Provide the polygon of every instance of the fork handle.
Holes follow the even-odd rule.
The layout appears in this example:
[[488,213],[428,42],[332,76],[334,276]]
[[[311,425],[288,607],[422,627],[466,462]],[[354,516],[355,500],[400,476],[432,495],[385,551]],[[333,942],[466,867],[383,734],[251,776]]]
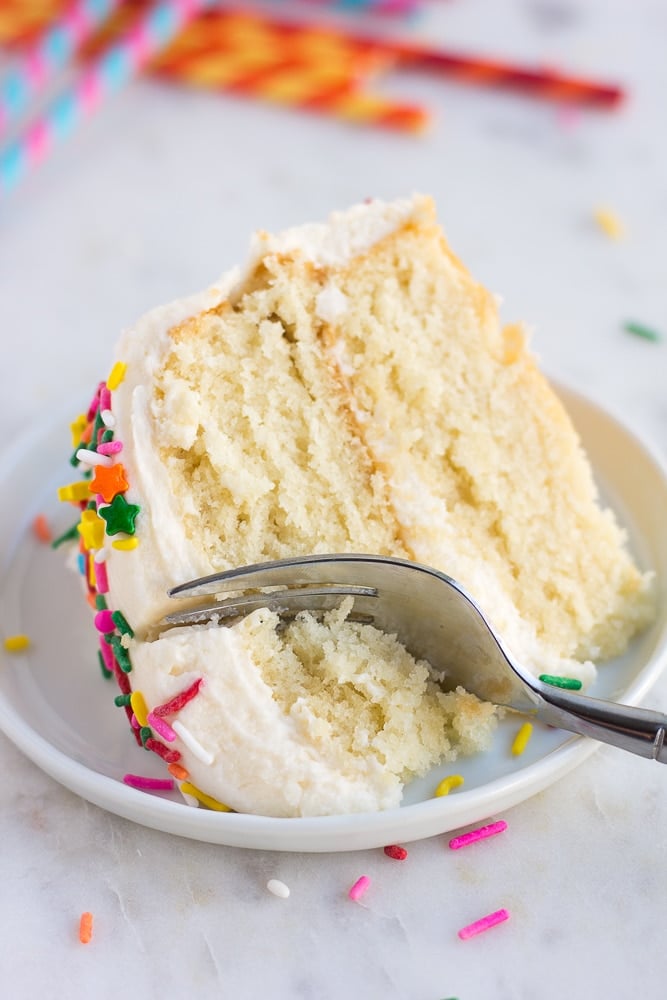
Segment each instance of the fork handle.
[[540,719],[550,725],[582,735],[656,761],[667,763],[667,715],[653,710],[628,706],[580,695],[576,695],[540,684],[540,692],[542,703],[537,713]]

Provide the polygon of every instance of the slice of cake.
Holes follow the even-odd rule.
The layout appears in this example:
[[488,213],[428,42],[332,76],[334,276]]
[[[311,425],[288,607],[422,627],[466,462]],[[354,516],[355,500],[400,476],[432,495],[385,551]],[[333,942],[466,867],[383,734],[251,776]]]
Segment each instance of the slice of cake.
[[532,670],[591,680],[594,660],[615,656],[651,615],[650,586],[624,548],[624,536],[611,512],[600,508],[590,468],[568,417],[528,353],[520,327],[500,327],[494,299],[471,278],[447,247],[428,197],[388,203],[373,201],[332,217],[328,224],[302,226],[277,237],[257,234],[246,269],[233,272],[201,295],[154,311],[122,336],[113,372],[75,427],[79,459],[94,475],[62,493],[81,504],[83,563],[106,666],[117,678],[139,741],[166,759],[187,795],[240,810],[278,816],[323,814],[382,808],[399,803],[404,781],[444,759],[489,745],[495,710],[462,691],[444,694],[395,639],[351,620],[346,606],[318,620],[306,613],[285,628],[265,609],[228,628],[214,625],[165,630],[159,621],[171,609],[166,590],[189,579],[247,564],[306,553],[363,552],[394,555],[435,566],[461,582],[483,607],[516,656]]

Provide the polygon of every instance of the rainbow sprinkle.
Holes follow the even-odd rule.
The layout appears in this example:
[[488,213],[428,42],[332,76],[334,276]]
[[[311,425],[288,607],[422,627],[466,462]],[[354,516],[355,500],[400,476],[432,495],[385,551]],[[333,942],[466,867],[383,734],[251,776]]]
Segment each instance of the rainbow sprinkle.
[[180,790],[184,795],[188,795],[194,798],[210,809],[217,811],[228,812],[232,811],[229,807],[203,792],[191,783],[185,780],[180,786]]
[[83,944],[89,944],[92,938],[93,926],[93,914],[87,911],[81,915],[79,923],[79,941]]
[[466,940],[483,932],[509,919],[509,912],[503,908],[487,915],[459,930],[458,937],[462,940]]
[[482,840],[504,832],[507,828],[507,824],[503,819],[496,822],[476,829],[451,839],[449,842],[450,849],[457,850]]
[[540,681],[546,684],[563,689],[577,691],[582,688],[582,681],[578,679],[574,678],[559,676],[544,674],[540,674],[539,679]]
[[440,797],[448,795],[450,791],[463,785],[464,783],[464,778],[460,775],[452,775],[443,779],[436,788],[434,794],[435,797]]
[[511,751],[514,756],[518,756],[524,753],[533,731],[533,727],[531,723],[525,722],[519,729],[513,741]]
[[283,882],[276,879],[272,879],[267,882],[266,888],[269,892],[280,898],[288,898],[290,895],[290,888]]
[[24,634],[17,634],[15,635],[6,637],[3,644],[6,651],[9,652],[20,652],[26,650],[30,645],[30,640],[28,636]]
[[660,342],[662,338],[661,334],[657,331],[643,324],[633,321],[629,321],[623,324],[623,329],[627,332],[646,340],[653,342]]
[[175,783],[173,779],[158,779],[129,773],[124,775],[123,782],[129,786],[137,789],[149,791],[166,791],[173,790]]
[[371,882],[370,878],[363,874],[351,887],[348,892],[349,899],[353,901],[358,901],[367,891],[370,886]]

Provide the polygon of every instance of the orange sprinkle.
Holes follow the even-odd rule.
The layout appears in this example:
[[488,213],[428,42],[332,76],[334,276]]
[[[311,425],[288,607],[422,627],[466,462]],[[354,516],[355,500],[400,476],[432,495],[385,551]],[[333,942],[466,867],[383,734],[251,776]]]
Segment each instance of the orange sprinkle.
[[81,915],[79,927],[79,939],[82,944],[87,944],[92,940],[93,924],[93,914],[87,911]]
[[32,525],[34,535],[41,542],[48,544],[52,541],[52,533],[46,518],[43,514],[39,514],[35,518]]
[[185,768],[180,765],[176,763],[172,763],[168,765],[169,772],[178,780],[185,781],[190,777],[189,772]]
[[94,610],[98,610],[96,602],[96,595],[94,592],[88,591],[86,598],[88,603]]
[[93,427],[93,423],[91,420],[84,429],[81,435],[81,442],[85,444],[89,444],[92,438]]

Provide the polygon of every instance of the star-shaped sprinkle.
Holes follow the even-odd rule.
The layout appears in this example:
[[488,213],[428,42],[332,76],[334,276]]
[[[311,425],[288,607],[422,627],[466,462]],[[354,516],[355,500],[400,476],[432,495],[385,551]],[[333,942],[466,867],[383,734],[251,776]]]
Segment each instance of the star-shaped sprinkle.
[[119,463],[109,467],[99,466],[95,466],[95,473],[90,485],[90,492],[100,494],[107,503],[111,502],[116,495],[123,493],[129,488],[129,484],[126,478],[123,464]]
[[107,523],[107,534],[112,535],[123,532],[131,535],[135,533],[135,520],[141,509],[139,505],[128,503],[120,493],[113,498],[109,506],[99,508],[99,514]]
[[105,523],[94,510],[86,510],[81,513],[81,518],[78,530],[87,549],[99,549],[104,545]]

